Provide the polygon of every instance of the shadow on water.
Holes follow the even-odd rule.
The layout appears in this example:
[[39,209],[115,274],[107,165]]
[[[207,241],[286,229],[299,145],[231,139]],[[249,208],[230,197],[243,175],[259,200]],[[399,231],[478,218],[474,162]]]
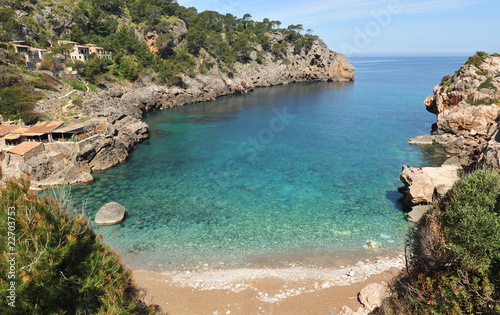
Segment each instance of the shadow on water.
[[403,196],[402,194],[397,191],[395,191],[389,190],[391,191],[386,191],[386,199],[391,201],[398,210],[404,211],[403,206],[401,201]]
[[313,83],[296,83],[278,86],[273,86],[272,88],[264,87],[257,88],[253,91],[249,92],[248,97],[242,98],[239,94],[220,97],[216,101],[198,103],[169,109],[170,118],[166,118],[159,115],[146,114],[145,119],[151,126],[157,123],[192,123],[196,124],[217,122],[235,119],[239,114],[241,110],[250,110],[254,108],[265,106],[277,106],[283,103],[284,98],[291,101],[299,97],[305,100],[312,96],[316,95],[320,92],[346,89],[353,86],[353,82],[317,82]]

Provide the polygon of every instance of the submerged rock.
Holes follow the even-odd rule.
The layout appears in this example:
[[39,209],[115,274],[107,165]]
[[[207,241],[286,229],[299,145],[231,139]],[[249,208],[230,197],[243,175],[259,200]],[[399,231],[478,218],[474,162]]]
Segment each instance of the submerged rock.
[[95,216],[95,220],[96,224],[101,225],[111,225],[116,224],[120,222],[124,219],[125,213],[125,207],[115,202],[110,202],[101,207]]

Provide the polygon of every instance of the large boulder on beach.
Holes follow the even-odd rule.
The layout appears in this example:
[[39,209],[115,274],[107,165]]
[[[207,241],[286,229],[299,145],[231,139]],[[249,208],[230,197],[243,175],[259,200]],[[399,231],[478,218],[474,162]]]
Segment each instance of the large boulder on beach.
[[380,306],[385,298],[388,296],[388,284],[383,281],[380,283],[372,283],[363,288],[359,293],[358,296],[360,303],[364,305],[365,309],[372,310],[375,308]]
[[99,209],[95,217],[96,224],[101,225],[111,225],[116,224],[120,222],[124,219],[125,213],[125,207],[120,204],[116,202],[109,202]]

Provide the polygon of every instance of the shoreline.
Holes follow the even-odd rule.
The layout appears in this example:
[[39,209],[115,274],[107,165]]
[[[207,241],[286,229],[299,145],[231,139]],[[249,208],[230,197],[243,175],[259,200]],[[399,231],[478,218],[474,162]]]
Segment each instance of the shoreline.
[[369,283],[389,282],[405,267],[404,253],[394,251],[392,256],[381,255],[383,251],[377,252],[373,251],[373,258],[361,259],[353,263],[353,259],[349,261],[333,260],[330,265],[318,266],[304,266],[291,264],[287,266],[263,266],[251,268],[235,268],[186,271],[173,271],[155,272],[133,268],[133,279],[144,292],[145,303],[159,305],[163,311],[172,314],[289,314],[293,313],[310,314],[325,313],[329,311],[338,312],[342,306],[346,305],[355,310],[362,305],[357,301],[357,293]]
[[385,260],[399,257],[405,253],[403,247],[395,247],[393,248],[384,248],[356,250],[350,251],[326,251],[304,252],[293,252],[270,254],[249,254],[245,256],[237,257],[224,256],[223,252],[217,258],[213,257],[197,257],[196,262],[180,257],[175,262],[171,261],[165,261],[160,257],[148,252],[129,252],[117,251],[127,267],[133,270],[138,270],[156,273],[172,273],[193,272],[238,269],[279,269],[296,267],[318,269],[338,269],[353,266],[360,261],[372,261],[379,260],[382,256]]

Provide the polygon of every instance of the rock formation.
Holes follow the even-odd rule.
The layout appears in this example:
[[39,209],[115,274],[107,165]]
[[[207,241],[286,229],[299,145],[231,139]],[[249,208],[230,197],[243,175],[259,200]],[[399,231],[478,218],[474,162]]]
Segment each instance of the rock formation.
[[[494,166],[499,164],[494,153],[497,144],[494,135],[497,131],[500,106],[500,95],[497,91],[500,87],[500,57],[483,54],[472,56],[453,76],[446,76],[441,83],[434,88],[434,94],[428,97],[424,102],[428,111],[437,115],[437,122],[433,127],[433,135],[447,135],[447,140],[442,143],[447,151],[459,155],[463,166],[467,167],[474,164]],[[488,156],[482,154],[489,151]]]
[[404,203],[411,206],[426,204],[429,204],[442,197],[452,186],[459,178],[457,173],[460,168],[458,165],[444,165],[440,167],[435,167],[413,168],[405,165],[399,177],[405,186],[399,190],[404,194]]
[[498,125],[500,110],[500,56],[496,55],[490,56],[484,53],[479,53],[470,58],[454,75],[445,76],[440,84],[434,88],[434,94],[428,97],[424,102],[428,111],[437,115],[437,123],[433,125],[432,135],[420,136],[410,140],[410,144],[441,144],[446,151],[457,156],[446,162],[441,168],[423,168],[423,172],[417,169],[404,166],[401,175],[401,181],[406,185],[399,190],[404,194],[404,202],[409,206],[429,204],[438,199],[447,191],[458,178],[455,173],[461,167],[467,170],[482,167],[489,167],[500,168],[500,137]]

